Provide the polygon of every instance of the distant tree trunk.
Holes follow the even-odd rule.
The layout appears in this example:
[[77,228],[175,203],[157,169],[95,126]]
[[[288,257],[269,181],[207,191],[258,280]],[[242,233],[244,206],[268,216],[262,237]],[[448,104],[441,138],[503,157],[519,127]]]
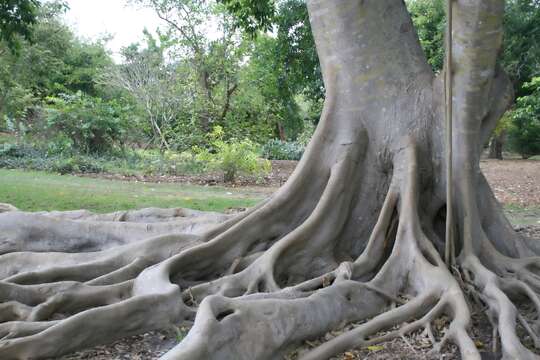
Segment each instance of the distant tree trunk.
[[489,151],[488,158],[490,159],[494,159],[503,160],[503,155],[502,153],[506,135],[506,131],[502,131],[498,134],[494,134],[490,142],[489,147]]
[[287,140],[285,128],[281,122],[278,122],[277,125],[277,127],[279,138],[281,141],[285,141]]

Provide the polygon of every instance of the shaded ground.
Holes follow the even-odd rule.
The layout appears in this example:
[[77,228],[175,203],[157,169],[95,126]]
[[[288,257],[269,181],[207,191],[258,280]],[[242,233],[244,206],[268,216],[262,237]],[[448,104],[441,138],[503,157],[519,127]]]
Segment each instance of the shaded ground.
[[536,160],[482,160],[480,164],[483,172],[486,176],[498,200],[503,203],[508,204],[514,204],[523,207],[527,207],[540,206],[540,161]]

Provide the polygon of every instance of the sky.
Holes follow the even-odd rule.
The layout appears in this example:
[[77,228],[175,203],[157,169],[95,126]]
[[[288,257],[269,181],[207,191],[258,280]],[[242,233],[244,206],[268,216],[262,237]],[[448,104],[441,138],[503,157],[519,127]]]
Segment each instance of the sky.
[[75,32],[79,37],[87,39],[96,39],[101,37],[106,34],[114,36],[108,43],[108,48],[111,52],[115,61],[119,61],[120,57],[119,52],[121,48],[143,39],[142,31],[146,27],[152,34],[162,22],[151,9],[143,8],[128,4],[127,0],[67,0],[70,9],[64,17],[65,22],[72,27]]

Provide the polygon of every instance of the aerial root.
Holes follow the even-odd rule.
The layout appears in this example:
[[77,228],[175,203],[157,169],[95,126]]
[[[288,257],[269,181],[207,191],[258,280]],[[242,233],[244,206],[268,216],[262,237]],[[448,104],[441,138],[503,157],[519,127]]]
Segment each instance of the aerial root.
[[[535,261],[516,263],[506,277],[500,277],[501,271],[488,272],[475,265],[458,262],[463,278],[455,277],[446,267],[421,225],[419,203],[419,173],[414,146],[408,146],[395,160],[397,164],[377,221],[362,253],[354,260],[334,254],[334,246],[351,212],[355,184],[349,181],[362,155],[347,153],[316,180],[318,189],[308,189],[299,177],[267,202],[199,236],[161,236],[99,253],[71,254],[47,253],[16,253],[0,255],[0,299],[4,317],[0,322],[0,355],[7,359],[23,359],[37,356],[54,356],[129,335],[173,325],[193,318],[198,307],[193,328],[183,342],[163,358],[176,360],[234,356],[239,353],[258,359],[274,359],[302,341],[319,337],[348,323],[367,321],[307,353],[302,359],[325,359],[354,347],[369,345],[423,331],[433,344],[433,352],[439,352],[449,341],[457,344],[465,360],[479,360],[480,355],[467,331],[471,315],[463,291],[478,295],[478,299],[488,305],[505,353],[511,355],[530,355],[514,345],[511,335],[517,320],[537,344],[535,329],[514,308],[508,297],[520,294],[530,298],[538,311],[540,302],[536,293],[540,280],[534,270]],[[434,334],[433,321],[444,315],[451,319],[443,335]],[[304,194],[311,193],[305,205],[293,205],[291,185]],[[67,345],[62,339],[75,334]],[[21,259],[27,259],[26,266],[19,265]],[[255,331],[260,341],[252,341]]]
[[417,297],[403,305],[399,307],[386,311],[363,324],[319,346],[300,358],[302,360],[324,360],[347,350],[388,340],[400,336],[405,335],[407,332],[415,330],[419,326],[420,322],[409,324],[406,330],[404,326],[401,330],[385,335],[369,339],[369,336],[387,328],[391,328],[419,315],[425,313],[426,309],[433,304],[434,294],[428,293]]
[[[61,310],[61,316],[64,317],[84,310],[88,308],[114,303],[120,301],[128,295],[133,282],[128,282],[107,286],[90,286],[75,282],[59,283],[26,286],[14,284],[2,284],[2,288],[10,293],[15,300],[7,301],[0,304],[0,322],[13,321],[31,321],[31,322],[48,320],[57,310]],[[6,289],[6,287],[11,287],[11,289]]]
[[[322,335],[347,323],[369,319],[365,324],[316,348],[301,359],[326,359],[352,347],[374,343],[401,336],[423,328],[433,342],[436,352],[450,339],[459,344],[465,359],[480,359],[479,353],[467,332],[470,320],[470,313],[462,291],[421,229],[417,206],[417,167],[413,156],[409,156],[409,176],[403,189],[391,184],[376,225],[364,253],[354,262],[345,261],[331,271],[274,292],[259,294],[266,289],[258,288],[258,294],[250,294],[251,279],[270,281],[265,276],[274,272],[273,267],[284,265],[283,256],[294,247],[296,241],[303,243],[301,249],[318,243],[315,233],[310,238],[310,223],[324,222],[329,217],[315,218],[318,212],[328,213],[325,203],[333,192],[333,175],[340,172],[333,169],[328,185],[312,215],[296,229],[302,236],[292,236],[294,232],[284,237],[256,260],[244,271],[186,290],[184,297],[205,298],[200,305],[194,325],[187,338],[163,359],[185,359],[210,357],[218,351],[221,355],[243,353],[248,341],[250,358],[265,359],[273,358],[291,344]],[[430,324],[444,313],[453,317],[446,334],[437,342]],[[265,344],[253,344],[248,335],[239,339],[230,339],[231,333],[248,334],[251,324],[256,324]],[[378,332],[405,323],[397,330],[385,335],[375,336]],[[221,296],[201,296],[200,290],[208,294],[225,290],[222,295],[236,297],[232,299]],[[405,303],[397,295],[403,290],[412,299]],[[374,270],[375,274],[368,283],[358,281]],[[299,257],[310,253],[309,249],[298,252]],[[210,343],[202,339],[210,336],[217,340]],[[402,305],[388,310],[388,305],[393,303]],[[374,304],[371,299],[374,295],[381,300]],[[303,315],[305,312],[316,313],[316,317]],[[289,272],[293,266],[289,264],[284,269]],[[335,193],[340,194],[345,191],[339,188]],[[391,250],[388,259],[384,254]]]
[[139,223],[145,223],[143,224],[185,220],[208,221],[213,218],[220,222],[224,221],[232,217],[229,215],[216,212],[207,212],[184,208],[169,208],[165,209],[159,208],[143,208],[145,209],[123,211],[119,211],[103,214],[97,214],[86,210],[64,211],[38,212],[32,214],[46,216],[53,218],[82,221],[126,222]]
[[470,254],[461,260],[461,266],[466,274],[468,279],[477,291],[481,300],[487,305],[489,317],[493,327],[494,346],[498,346],[498,339],[500,342],[503,358],[514,359],[539,359],[537,355],[523,345],[517,334],[517,328],[518,322],[529,335],[537,348],[540,344],[537,334],[519,311],[510,297],[517,298],[517,295],[525,295],[537,309],[539,304],[538,295],[526,282],[513,277],[509,278],[498,274],[485,266],[476,255]]

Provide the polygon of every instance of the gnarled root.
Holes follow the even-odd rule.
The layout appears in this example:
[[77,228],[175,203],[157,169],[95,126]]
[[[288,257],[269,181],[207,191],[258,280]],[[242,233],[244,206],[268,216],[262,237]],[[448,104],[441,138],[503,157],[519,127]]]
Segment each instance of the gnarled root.
[[[458,345],[463,359],[480,359],[480,355],[467,331],[471,318],[464,289],[475,294],[488,305],[507,358],[532,358],[534,354],[520,344],[515,331],[517,320],[536,342],[536,324],[529,324],[517,311],[509,298],[527,296],[538,309],[540,305],[537,292],[540,287],[535,272],[536,258],[518,259],[499,253],[486,238],[483,249],[458,258],[457,265],[463,275],[457,278],[447,269],[434,245],[434,232],[427,226],[419,206],[421,190],[415,144],[411,142],[393,158],[394,171],[377,219],[361,253],[353,260],[338,257],[334,247],[347,224],[347,217],[355,206],[355,183],[350,181],[365,155],[365,149],[355,153],[348,151],[309,189],[299,176],[268,201],[199,235],[163,235],[96,252],[76,253],[42,252],[12,252],[0,256],[0,356],[4,359],[24,359],[55,356],[145,331],[176,326],[185,321],[195,322],[187,337],[163,359],[273,359],[286,354],[302,341],[319,337],[346,324],[362,322],[351,330],[300,356],[302,360],[326,359],[352,348],[365,346],[423,330],[432,341],[434,352],[439,352],[450,341]],[[449,318],[451,322],[441,338],[435,338],[432,323],[442,316]],[[319,200],[298,206],[289,200],[297,192],[310,193]],[[39,215],[56,222],[51,214]],[[67,220],[83,224],[86,220]]]
[[[194,326],[186,339],[163,358],[168,359],[201,359],[205,358],[226,359],[272,359],[284,354],[291,346],[304,339],[315,338],[346,323],[369,319],[357,328],[324,344],[305,355],[301,359],[325,359],[351,348],[383,341],[424,328],[431,334],[431,323],[444,313],[453,319],[444,337],[433,346],[438,350],[449,340],[458,343],[465,359],[480,359],[479,354],[467,332],[470,315],[464,295],[458,283],[446,268],[435,249],[423,233],[419,222],[417,204],[418,198],[416,156],[412,145],[410,153],[405,161],[407,165],[405,184],[401,188],[395,184],[391,185],[378,222],[364,253],[354,263],[344,262],[335,270],[292,286],[265,294],[245,294],[241,291],[234,293],[237,298],[232,299],[221,296],[208,296],[201,302]],[[401,324],[411,319],[419,319],[402,326],[396,331],[377,337],[378,332]],[[398,216],[399,224],[393,241],[380,241],[392,234],[391,229],[396,224],[392,216]],[[399,295],[407,295],[411,300],[396,308],[390,308],[391,303],[399,302]],[[205,291],[223,289],[221,280],[218,287],[213,288],[211,284],[202,286]],[[366,274],[376,272],[369,282],[360,281]],[[385,247],[391,249],[389,257],[384,261]],[[369,261],[373,255],[379,255],[379,261]],[[257,277],[258,272],[252,270],[247,273]],[[197,297],[200,286],[192,289]],[[258,258],[263,260],[267,253]],[[257,334],[257,341],[251,336]],[[274,267],[267,271],[276,271]],[[284,237],[283,242],[290,238]]]

